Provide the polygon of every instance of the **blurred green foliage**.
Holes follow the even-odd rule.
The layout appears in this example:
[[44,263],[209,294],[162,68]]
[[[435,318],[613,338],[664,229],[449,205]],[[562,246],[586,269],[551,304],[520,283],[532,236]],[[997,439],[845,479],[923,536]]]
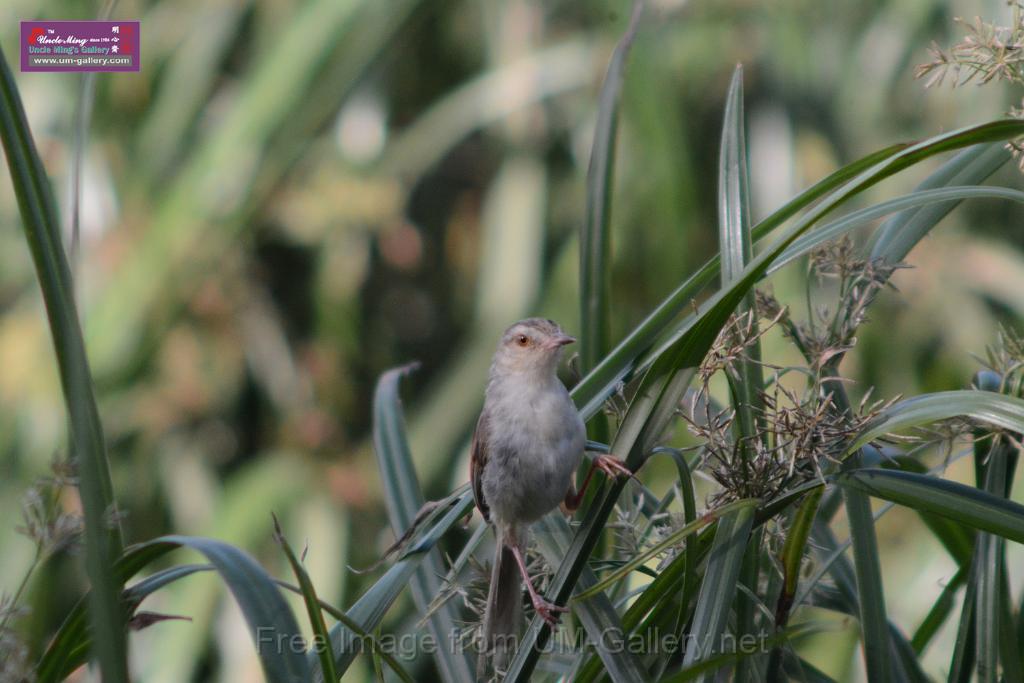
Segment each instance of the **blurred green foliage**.
[[[310,546],[306,566],[323,600],[349,605],[369,581],[346,570],[372,563],[390,540],[369,441],[372,387],[382,370],[418,358],[423,364],[408,395],[411,450],[428,495],[440,495],[466,479],[465,452],[495,338],[507,322],[535,312],[577,329],[577,235],[585,216],[584,187],[599,82],[628,19],[628,5],[619,2],[268,0],[119,2],[114,16],[142,20],[142,72],[98,75],[91,125],[82,147],[81,253],[77,268],[81,309],[127,542],[173,533],[209,535],[251,550],[283,577],[288,567],[271,539],[270,510],[276,511],[293,542]],[[891,143],[998,117],[1021,95],[1002,87],[924,90],[911,76],[932,38],[942,42],[956,31],[951,17],[1005,12],[997,2],[653,2],[626,68],[611,216],[611,340],[617,340],[686,275],[717,250],[716,190],[719,126],[733,64],[744,63],[754,221],[836,167]],[[895,275],[901,294],[883,296],[844,367],[856,397],[873,385],[879,396],[961,388],[1000,321],[1018,324],[1024,312],[1021,208],[996,202],[965,205],[911,256],[918,268]],[[0,517],[0,590],[13,591],[33,548],[15,532],[25,491],[66,448],[59,384],[38,291],[9,183],[0,186],[0,333]],[[146,681],[206,680],[230,669],[237,680],[253,680],[257,664],[237,611],[211,577],[198,577],[167,588],[150,608],[188,612],[192,624],[174,622],[132,635],[134,665]],[[68,223],[78,77],[62,74],[17,74],[30,122]],[[44,644],[81,590],[77,556],[63,553],[36,574],[21,627],[35,648]],[[14,65],[19,19],[87,19],[101,12],[93,3],[10,0],[0,7],[0,44]],[[884,566],[891,614],[921,619],[924,607],[898,586],[935,585],[952,573],[951,562],[920,560],[920,567]],[[914,515],[894,510],[879,527],[882,542],[924,559],[936,550],[907,531]],[[805,271],[794,265],[772,279],[777,297],[799,302]],[[864,202],[910,189],[934,163],[868,192]],[[778,336],[767,336],[763,356],[781,364],[796,358]],[[850,638],[827,667],[838,676],[849,664]],[[79,501],[66,494],[61,503],[73,512]]]

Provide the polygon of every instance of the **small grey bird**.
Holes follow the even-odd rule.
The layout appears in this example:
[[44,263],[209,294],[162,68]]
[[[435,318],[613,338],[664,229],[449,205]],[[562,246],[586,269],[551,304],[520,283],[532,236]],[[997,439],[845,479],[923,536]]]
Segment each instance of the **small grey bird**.
[[609,456],[597,455],[578,493],[572,482],[585,450],[586,434],[582,419],[556,372],[562,348],[575,340],[550,319],[530,318],[511,325],[502,336],[491,365],[483,409],[478,421],[471,446],[471,482],[476,505],[486,521],[495,526],[497,540],[483,630],[484,644],[477,667],[477,678],[485,678],[488,653],[492,654],[495,671],[503,670],[515,648],[522,604],[521,579],[525,582],[534,610],[552,626],[557,624],[558,614],[568,609],[542,599],[532,584],[524,557],[529,525],[562,504],[570,511],[577,508],[596,468],[610,476],[633,475],[621,461]]

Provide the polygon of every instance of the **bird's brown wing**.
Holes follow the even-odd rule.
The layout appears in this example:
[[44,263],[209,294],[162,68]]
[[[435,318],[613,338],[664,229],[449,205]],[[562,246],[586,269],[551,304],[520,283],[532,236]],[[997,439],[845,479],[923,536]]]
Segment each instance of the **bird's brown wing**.
[[476,506],[480,511],[485,521],[490,523],[489,512],[489,507],[484,497],[482,480],[487,461],[487,440],[488,428],[486,411],[480,417],[473,435],[471,446],[470,477],[472,490]]

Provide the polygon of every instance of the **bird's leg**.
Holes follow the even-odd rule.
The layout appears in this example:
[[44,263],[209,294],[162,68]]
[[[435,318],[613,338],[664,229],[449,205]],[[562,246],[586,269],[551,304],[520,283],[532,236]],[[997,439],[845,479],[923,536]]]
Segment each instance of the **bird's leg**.
[[635,477],[632,471],[619,459],[609,455],[600,454],[595,456],[578,492],[569,491],[564,502],[565,506],[570,512],[576,510],[582,501],[588,486],[595,471],[599,470],[603,472],[610,478],[621,476]]
[[559,619],[558,615],[552,613],[569,612],[568,608],[551,603],[539,595],[533,585],[532,580],[528,572],[524,558],[518,544],[513,542],[508,544],[513,553],[529,593],[534,611],[540,616],[553,628],[557,625]]

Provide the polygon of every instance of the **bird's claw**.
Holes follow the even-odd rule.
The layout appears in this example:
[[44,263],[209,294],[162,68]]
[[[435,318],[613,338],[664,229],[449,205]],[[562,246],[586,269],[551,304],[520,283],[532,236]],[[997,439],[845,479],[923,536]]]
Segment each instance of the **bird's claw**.
[[594,465],[608,476],[612,478],[622,476],[635,477],[634,473],[620,460],[614,457],[605,455],[600,455],[595,458]]
[[557,605],[538,597],[532,601],[535,613],[541,617],[552,628],[556,627],[559,621],[560,613],[568,612],[570,608]]

